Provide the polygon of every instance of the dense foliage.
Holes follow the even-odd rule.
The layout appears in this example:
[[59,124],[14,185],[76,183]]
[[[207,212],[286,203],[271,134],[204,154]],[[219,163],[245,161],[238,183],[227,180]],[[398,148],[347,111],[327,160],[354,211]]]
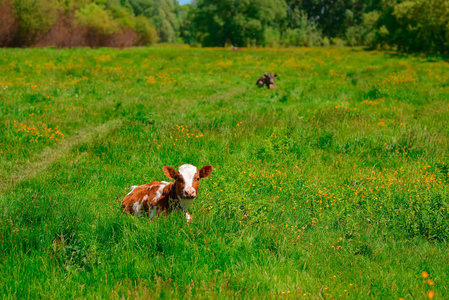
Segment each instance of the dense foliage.
[[0,46],[29,46],[33,45],[76,46],[124,46],[153,44],[159,40],[163,42],[174,42],[178,28],[178,23],[175,11],[177,4],[169,0],[134,1],[102,0],[85,0],[81,1],[69,0],[0,0],[0,15],[4,20],[1,25],[6,29],[0,30]]
[[[379,0],[243,0],[239,1],[227,0],[199,0],[181,7],[176,0],[93,0],[73,1],[51,0],[0,0],[1,16],[3,20],[0,32],[0,45],[7,46],[52,45],[61,45],[53,35],[48,33],[51,27],[61,27],[63,22],[57,22],[64,16],[72,20],[74,24],[88,29],[84,39],[92,39],[92,34],[103,36],[122,33],[129,29],[137,35],[122,34],[119,39],[133,39],[122,45],[135,44],[151,44],[157,41],[168,42],[182,41],[191,45],[216,46],[232,45],[237,46],[295,46],[362,45],[373,48],[386,47],[409,51],[447,51],[449,47],[449,2],[445,0],[397,0],[393,1]],[[109,45],[104,43],[88,41],[87,45]],[[79,40],[68,44],[80,44]]]
[[197,41],[205,45],[222,46],[229,42],[237,46],[257,45],[302,46],[326,46],[332,43],[338,45],[346,44],[351,46],[358,45],[365,45],[371,47],[397,47],[402,50],[421,51],[449,51],[449,0],[397,0],[393,1],[381,0],[248,0],[241,1],[225,0],[198,0],[193,8],[190,17]]
[[[67,0],[0,0],[0,46],[14,46],[47,45],[64,46],[68,43],[58,43],[54,34],[48,34],[52,27],[64,27],[65,22],[57,21],[65,16],[70,19],[78,26],[89,29],[84,39],[92,39],[92,35],[100,35],[99,42],[87,42],[88,46],[109,45],[101,42],[101,36],[105,36],[115,34],[115,41],[111,45],[119,45],[118,40],[132,39],[121,45],[136,44],[151,44],[157,41],[166,42],[183,42],[191,45],[218,46],[232,45],[240,47],[249,46],[267,46],[271,47],[288,46],[317,46],[342,45],[355,46],[360,45],[372,48],[385,48],[412,51],[447,52],[449,48],[449,1],[445,0],[252,0],[197,0],[192,3],[180,6],[177,0],[85,0],[81,1]],[[135,35],[121,34],[127,30],[135,31]],[[72,41],[75,46],[80,41]]]
[[[144,47],[129,49],[0,49],[0,232],[0,299],[235,299],[400,299],[424,299],[424,295],[435,295],[435,299],[449,299],[449,260],[447,243],[449,239],[449,67],[441,56],[395,55],[383,52],[333,48],[229,51],[224,49],[190,49],[186,47]],[[215,166],[212,176],[200,182],[199,196],[189,209],[195,221],[187,225],[182,215],[174,212],[150,222],[147,218],[120,214],[120,201],[133,185],[168,179],[161,172],[164,165],[176,167],[184,163]],[[269,69],[278,74],[276,91],[256,87],[255,80]]]

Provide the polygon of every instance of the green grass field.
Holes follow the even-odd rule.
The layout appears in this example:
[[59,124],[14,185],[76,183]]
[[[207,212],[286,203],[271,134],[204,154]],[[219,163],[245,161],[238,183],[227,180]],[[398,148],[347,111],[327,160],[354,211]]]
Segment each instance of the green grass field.
[[[0,49],[0,193],[0,299],[34,298],[108,298],[144,299],[190,298],[387,299],[447,299],[449,295],[449,188],[449,65],[444,57],[342,49],[228,50],[163,47],[118,50],[108,49]],[[167,164],[176,168],[185,163],[214,166],[214,173],[200,183],[199,196],[189,210],[195,220],[188,224],[179,212],[152,220],[120,214],[120,202],[133,186],[166,179],[161,168]],[[279,74],[276,91],[256,87],[255,80],[267,71]]]

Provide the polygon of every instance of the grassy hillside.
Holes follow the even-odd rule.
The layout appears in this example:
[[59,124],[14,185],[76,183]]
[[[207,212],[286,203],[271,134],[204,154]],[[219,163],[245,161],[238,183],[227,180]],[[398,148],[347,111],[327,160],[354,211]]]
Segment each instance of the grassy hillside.
[[[31,298],[233,298],[298,298],[393,299],[448,298],[449,181],[449,64],[441,57],[411,56],[346,49],[308,49],[227,51],[220,49],[139,48],[122,50],[100,49],[0,49],[0,193],[0,294],[2,299]],[[179,213],[159,217],[154,221],[120,214],[120,201],[133,185],[165,179],[161,168],[166,165],[177,167],[184,163],[215,166],[213,174],[200,183],[199,197],[190,209],[194,221],[188,225]],[[265,72],[278,73],[276,90],[255,87],[255,80]]]

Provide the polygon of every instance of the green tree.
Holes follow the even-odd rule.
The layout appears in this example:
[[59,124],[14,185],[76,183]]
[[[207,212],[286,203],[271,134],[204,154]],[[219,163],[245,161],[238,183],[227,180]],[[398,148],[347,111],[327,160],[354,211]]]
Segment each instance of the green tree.
[[176,37],[176,33],[179,29],[178,19],[176,13],[177,5],[174,1],[170,0],[154,0],[154,10],[152,18],[157,29],[162,42],[173,42]]
[[308,46],[308,47],[321,45],[322,41],[322,38],[320,30],[317,27],[315,23],[311,22],[307,15],[304,11],[300,11],[292,24],[295,27],[287,28],[283,35],[283,41],[284,45],[299,46]]
[[92,3],[76,11],[75,16],[78,24],[94,29],[101,34],[107,34],[116,33],[121,31],[121,27],[119,22],[111,17],[107,10],[104,9],[100,6],[94,3]]
[[185,43],[193,45],[197,45],[199,41],[197,34],[198,30],[196,30],[195,24],[190,21],[195,19],[196,10],[196,6],[191,4],[187,4],[179,7],[178,12],[178,22],[180,26],[179,30],[180,36],[184,41]]
[[129,0],[129,4],[132,8],[135,15],[143,15],[150,19],[156,28],[161,41],[166,42],[172,42],[174,41],[179,30],[179,25],[177,16],[177,12],[178,6],[177,1],[169,0]]
[[18,21],[18,27],[15,39],[15,44],[30,46],[49,30],[56,22],[58,16],[58,12],[60,8],[59,3],[55,0],[15,0],[13,3],[16,17]]
[[129,0],[129,3],[133,10],[136,16],[137,15],[143,15],[147,17],[147,18],[151,18],[153,14],[154,6],[154,1],[152,0]]
[[142,15],[139,16],[135,18],[136,27],[136,31],[139,35],[138,45],[151,45],[155,43],[159,40],[156,29],[155,28],[150,22],[147,18]]
[[361,16],[364,6],[364,2],[369,2],[371,1],[353,0],[287,0],[288,9],[287,16],[287,21],[288,27],[293,28],[298,27],[302,17],[300,12],[305,12],[309,17],[311,22],[316,24],[317,27],[321,28],[323,35],[331,37],[344,37],[345,34],[348,27],[361,23]]
[[394,6],[394,10],[393,14],[396,18],[400,26],[398,38],[398,44],[404,49],[412,51],[424,51],[430,49],[440,51],[444,51],[449,49],[449,0],[408,0],[401,2]]
[[264,32],[267,27],[274,27],[279,26],[280,22],[286,17],[286,4],[284,0],[243,0],[239,1],[227,0],[199,0],[197,3],[198,10],[193,21],[201,34],[202,43],[206,46],[223,46],[227,43],[237,46],[245,46],[249,44],[262,44],[264,37]]

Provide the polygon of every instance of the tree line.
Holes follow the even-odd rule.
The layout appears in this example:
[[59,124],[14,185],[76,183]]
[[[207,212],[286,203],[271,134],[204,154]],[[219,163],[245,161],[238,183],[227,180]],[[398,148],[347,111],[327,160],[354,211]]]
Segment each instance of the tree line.
[[232,45],[238,47],[254,46],[269,47],[346,45],[351,46],[365,46],[371,48],[389,48],[404,51],[420,51],[447,52],[449,48],[449,0],[227,0],[193,0],[192,4],[181,5],[175,0],[0,0],[0,46],[18,46],[47,45],[64,46],[64,33],[71,32],[72,41],[66,45],[108,46],[108,42],[113,46],[148,45],[159,41],[169,43],[177,42],[198,46],[221,46]]

